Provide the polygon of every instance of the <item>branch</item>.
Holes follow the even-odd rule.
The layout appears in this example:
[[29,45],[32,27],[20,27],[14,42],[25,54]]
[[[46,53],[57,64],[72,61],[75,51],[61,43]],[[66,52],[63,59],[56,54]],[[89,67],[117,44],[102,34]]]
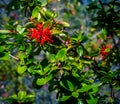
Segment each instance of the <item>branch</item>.
[[19,58],[14,56],[10,54],[9,55],[10,57],[18,61],[21,60]]

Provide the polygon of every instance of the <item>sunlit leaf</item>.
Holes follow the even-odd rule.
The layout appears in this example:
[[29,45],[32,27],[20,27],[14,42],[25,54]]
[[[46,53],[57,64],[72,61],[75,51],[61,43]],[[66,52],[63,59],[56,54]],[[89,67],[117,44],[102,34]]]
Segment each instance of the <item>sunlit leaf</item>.
[[12,99],[17,100],[18,100],[18,98],[16,94],[13,95],[9,97]]
[[27,69],[27,66],[19,66],[17,70],[17,71],[19,74],[23,74]]
[[85,92],[91,89],[91,85],[89,85],[83,84],[81,89],[76,90],[79,92]]
[[33,6],[34,4],[34,0],[31,2],[30,1],[28,2],[29,6]]
[[53,74],[49,75],[44,78],[38,78],[36,82],[36,84],[42,86],[40,85],[45,85],[47,82],[53,78],[53,75],[51,75]]
[[23,100],[26,96],[27,95],[26,91],[19,91],[18,94],[18,98],[19,100]]
[[67,83],[70,91],[73,91],[74,89],[74,85],[68,80],[67,79]]
[[32,17],[35,18],[39,16],[40,12],[40,8],[37,6],[33,9],[32,13]]
[[68,23],[63,21],[59,23],[65,27],[69,27],[71,25]]
[[53,18],[54,16],[54,12],[48,11],[48,9],[45,13],[46,17],[49,18]]
[[0,52],[3,52],[4,50],[4,46],[0,46]]
[[67,54],[66,48],[61,49],[58,53],[57,52],[56,59],[63,62],[66,58],[66,52]]
[[66,101],[67,100],[72,96],[63,96],[61,99],[61,101]]
[[77,49],[77,51],[80,57],[81,56],[83,55],[83,49],[80,45]]
[[23,63],[26,62],[24,60],[26,57],[24,53],[23,52],[19,52],[18,56],[20,59],[22,64]]
[[6,52],[0,52],[0,60],[8,60],[9,58],[9,54]]
[[5,34],[11,33],[11,31],[9,30],[0,30],[0,33]]
[[72,96],[76,98],[78,98],[79,94],[78,92],[72,92]]
[[91,95],[90,94],[90,99],[87,100],[87,103],[90,104],[97,104],[98,98],[95,98]]
[[21,34],[24,32],[25,28],[24,29],[21,25],[17,25],[17,32]]
[[36,84],[39,85],[45,85],[46,83],[46,79],[44,78],[41,78],[37,79],[37,80]]

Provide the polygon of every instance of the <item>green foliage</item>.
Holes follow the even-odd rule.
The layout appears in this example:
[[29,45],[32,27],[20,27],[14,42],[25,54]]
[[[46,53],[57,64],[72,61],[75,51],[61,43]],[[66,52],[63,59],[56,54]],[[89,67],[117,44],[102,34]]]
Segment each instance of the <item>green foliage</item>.
[[46,85],[44,84],[48,83],[48,81],[50,81],[53,77],[52,73],[51,75],[49,75],[44,78],[38,78],[36,84],[39,85]]
[[25,28],[21,28],[23,27],[21,25],[17,25],[17,29],[16,29],[19,34],[22,34],[24,32]]
[[56,55],[56,58],[57,60],[62,62],[65,61],[66,57],[66,49],[64,48],[59,51],[58,52]]
[[33,9],[32,14],[33,19],[34,18],[39,16],[40,14],[39,15],[40,11],[40,8],[37,6]]
[[77,49],[77,51],[80,57],[81,55],[82,57],[83,51],[82,46],[79,46]]
[[17,95],[15,94],[6,99],[6,100],[10,101],[10,104],[15,103],[19,103],[17,104],[22,103],[29,103],[33,104],[35,96],[34,94],[27,94],[27,92],[23,91],[19,91]]
[[[26,22],[21,24],[20,22],[8,24],[4,30],[0,30],[0,62],[7,60],[10,58],[12,58],[17,61],[17,68],[15,71],[21,76],[27,73],[34,76],[33,84],[35,88],[40,88],[45,85],[49,85],[48,86],[49,91],[56,91],[57,95],[58,102],[61,104],[91,104],[106,103],[101,100],[103,96],[100,94],[100,89],[105,85],[109,85],[111,90],[109,91],[110,93],[109,98],[112,98],[111,103],[115,103],[116,98],[115,98],[113,90],[120,86],[119,79],[120,81],[119,75],[120,73],[119,68],[120,51],[119,44],[120,46],[119,29],[119,20],[118,7],[119,3],[116,1],[107,2],[106,4],[102,3],[101,0],[98,2],[92,2],[87,8],[88,10],[93,12],[92,17],[94,28],[92,27],[89,28],[89,33],[87,34],[82,31],[78,31],[71,34],[71,36],[69,35],[69,31],[65,31],[71,26],[67,22],[63,21],[59,21],[56,19],[57,13],[47,8],[48,0],[32,0],[29,2],[25,0],[16,0],[16,4],[12,1],[8,5],[10,10],[22,8],[25,11],[30,10],[26,13],[30,13],[26,18],[30,17]],[[13,95],[7,98],[12,102],[20,104],[26,102],[24,103],[28,103],[35,95],[28,95],[26,91],[19,91],[18,94]],[[70,14],[71,12],[76,18],[78,14],[74,14],[80,9],[80,5],[78,1],[71,2],[71,4],[65,1],[65,3],[71,7],[68,12],[68,8],[65,9],[72,18]],[[105,101],[108,97],[104,97]],[[74,29],[72,27],[68,29]]]
[[0,52],[0,60],[8,60],[9,58],[9,54],[5,52]]
[[27,67],[25,66],[19,66],[17,70],[18,73],[21,74],[22,74],[26,71]]
[[66,101],[67,100],[72,96],[63,96],[61,99],[61,101]]
[[8,30],[0,30],[1,35],[2,34],[6,34],[11,32]]

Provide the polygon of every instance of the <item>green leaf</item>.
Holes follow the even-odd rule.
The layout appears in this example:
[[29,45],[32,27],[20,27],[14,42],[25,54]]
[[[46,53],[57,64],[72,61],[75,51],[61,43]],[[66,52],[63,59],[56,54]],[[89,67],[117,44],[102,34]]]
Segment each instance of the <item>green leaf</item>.
[[78,36],[77,35],[77,40],[81,42],[83,39],[84,34],[85,33],[81,32],[77,34]]
[[65,33],[64,33],[59,30],[61,32],[57,33],[59,34],[59,36],[63,37],[67,37]]
[[25,64],[24,63],[24,60],[26,57],[24,53],[23,52],[19,52],[19,54],[18,54],[21,61],[21,63]]
[[66,70],[71,70],[72,68],[73,67],[69,65],[65,65],[67,66],[61,67]]
[[83,43],[87,41],[88,39],[88,37],[87,36],[83,36],[81,42]]
[[26,96],[27,95],[25,91],[19,91],[18,94],[18,98],[19,100],[23,100]]
[[4,34],[11,33],[11,31],[7,30],[0,30],[0,33]]
[[80,75],[75,72],[72,72],[72,75],[77,78],[80,78]]
[[69,23],[65,22],[64,23],[63,21],[59,23],[65,27],[69,27],[71,25]]
[[47,82],[53,78],[53,75],[51,74],[49,75],[45,78]]
[[9,58],[9,54],[6,52],[0,52],[0,60],[8,60]]
[[98,98],[94,98],[92,97],[94,96],[90,95],[91,99],[88,99],[87,102],[89,104],[97,104]]
[[83,102],[82,101],[78,101],[78,104],[83,104]]
[[56,62],[55,55],[54,54],[50,54],[49,57],[48,57],[50,62],[52,63]]
[[44,75],[44,72],[41,70],[33,70],[33,67],[31,68],[32,67],[28,68],[28,72],[34,74],[32,75],[37,74]]
[[72,36],[72,40],[75,42],[85,42],[86,38],[87,37],[83,35],[85,34],[81,32],[82,33],[73,34]]
[[82,88],[77,90],[79,92],[85,92],[91,89],[91,85],[82,84]]
[[36,84],[39,85],[45,85],[46,83],[46,79],[44,78],[41,78],[37,79],[37,80]]
[[26,98],[29,99],[35,98],[35,95],[30,94],[32,95],[27,95]]
[[116,19],[118,20],[114,20],[114,22],[118,22],[119,24],[120,20],[120,19]]
[[[0,34],[0,39],[4,39],[7,37],[5,34]],[[1,41],[2,40],[0,40],[0,41]]]
[[4,47],[2,46],[0,46],[0,52],[3,52],[4,51]]
[[76,98],[80,95],[79,94],[78,92],[72,92],[72,96]]
[[110,52],[110,49],[108,47],[106,50],[105,48],[105,52]]
[[106,29],[102,29],[102,33],[106,36],[108,33]]
[[57,52],[56,59],[62,62],[66,59],[66,52],[67,54],[66,48],[61,49],[58,53]]
[[32,13],[32,17],[35,18],[39,16],[40,14],[40,9],[37,5],[33,10]]
[[99,51],[97,50],[91,53],[90,54],[91,57],[94,57],[99,55]]
[[98,83],[100,84],[93,84],[92,86],[92,90],[91,94],[93,94],[97,92],[100,85],[101,87],[102,83]]
[[42,86],[40,85],[44,85],[53,78],[53,75],[51,74],[49,75],[44,78],[39,78],[37,79],[36,84]]
[[60,85],[67,90],[72,91],[74,90],[74,86],[71,82],[67,80],[68,81],[62,81],[64,82],[60,81]]
[[49,67],[45,67],[44,69],[44,73],[46,73],[50,71],[50,68]]
[[13,95],[9,97],[12,99],[17,100],[18,100],[18,98],[16,94]]
[[41,3],[41,6],[43,6],[47,5],[47,0],[38,0],[36,1]]
[[27,50],[26,49],[27,54],[30,54],[31,50],[32,52],[32,47],[31,43],[28,43]]
[[19,66],[17,70],[18,73],[21,74],[22,74],[26,71],[27,67],[28,66]]
[[71,96],[62,96],[61,101],[65,101],[69,99]]
[[34,0],[31,2],[29,0],[28,4],[29,6],[33,6],[34,4]]
[[77,51],[80,57],[81,56],[83,55],[83,51],[82,46],[79,46],[77,49]]
[[51,70],[57,70],[58,68],[58,66],[55,66],[55,63],[54,66],[51,67]]
[[45,12],[45,16],[50,19],[51,18],[55,17],[54,16],[54,12],[48,11],[48,10]]
[[91,94],[92,93],[93,94],[97,92],[98,91],[98,87],[93,87],[92,90]]
[[60,85],[67,90],[69,90],[69,88],[68,88],[64,85],[62,81],[60,81]]
[[25,28],[21,28],[23,27],[21,25],[17,25],[17,29],[16,29],[19,34],[22,34],[24,32]]
[[23,26],[27,28],[28,28],[33,26],[33,22],[28,22]]
[[74,90],[74,86],[71,82],[67,80],[67,83],[70,91],[73,91]]
[[25,46],[23,42],[22,43],[19,48],[19,51],[25,51]]
[[98,99],[96,98],[97,99],[93,99],[87,100],[87,102],[89,104],[97,104]]
[[61,32],[61,31],[54,28],[54,29],[51,30],[52,34],[57,35],[55,34],[59,35],[58,34],[61,36],[60,34],[65,34]]
[[45,28],[48,27],[52,27],[52,21],[50,20],[46,20],[48,21],[44,22],[44,26]]

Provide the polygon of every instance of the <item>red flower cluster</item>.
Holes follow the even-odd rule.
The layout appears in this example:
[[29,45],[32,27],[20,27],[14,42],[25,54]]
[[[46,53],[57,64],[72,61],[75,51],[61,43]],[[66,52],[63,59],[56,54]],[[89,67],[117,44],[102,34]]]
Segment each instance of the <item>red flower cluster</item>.
[[32,39],[36,39],[36,41],[42,45],[44,45],[45,42],[49,42],[49,43],[53,42],[52,38],[52,34],[49,27],[43,27],[43,25],[44,24],[40,23],[36,25],[35,28],[33,28],[29,29],[29,32],[28,37],[29,35]]
[[102,56],[103,59],[106,55],[108,55],[109,52],[112,46],[109,44],[101,48],[101,52],[100,53]]

